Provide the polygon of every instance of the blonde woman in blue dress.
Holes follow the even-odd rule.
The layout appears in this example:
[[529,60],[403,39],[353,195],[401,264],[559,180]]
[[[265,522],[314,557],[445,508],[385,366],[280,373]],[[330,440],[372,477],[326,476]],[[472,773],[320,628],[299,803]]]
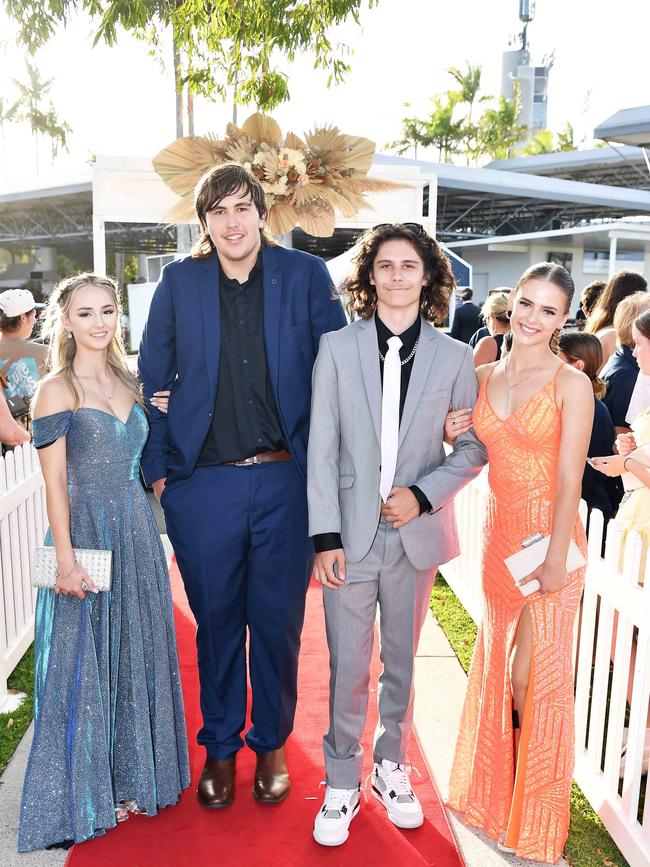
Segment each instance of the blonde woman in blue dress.
[[[140,455],[149,431],[138,383],[128,369],[118,330],[120,304],[116,285],[109,279],[86,273],[63,281],[53,291],[47,313],[51,373],[41,384],[35,400],[33,433],[45,480],[49,524],[48,542],[56,548],[57,574],[55,588],[38,590],[35,627],[35,732],[24,783],[18,843],[19,851],[72,845],[94,837],[136,812],[154,816],[159,809],[177,802],[182,790],[189,785],[188,755],[170,587],[164,554],[154,519],[139,479]],[[92,581],[75,559],[75,548],[108,549],[113,552],[112,591],[95,593]]]

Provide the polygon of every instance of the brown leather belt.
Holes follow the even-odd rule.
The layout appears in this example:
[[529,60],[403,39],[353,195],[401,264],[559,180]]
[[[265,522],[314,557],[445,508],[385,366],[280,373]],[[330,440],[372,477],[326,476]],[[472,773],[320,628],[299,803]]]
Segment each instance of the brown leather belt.
[[258,464],[270,462],[291,460],[291,454],[286,450],[270,451],[260,453],[251,457],[231,462],[227,462],[227,465],[238,466],[252,466]]

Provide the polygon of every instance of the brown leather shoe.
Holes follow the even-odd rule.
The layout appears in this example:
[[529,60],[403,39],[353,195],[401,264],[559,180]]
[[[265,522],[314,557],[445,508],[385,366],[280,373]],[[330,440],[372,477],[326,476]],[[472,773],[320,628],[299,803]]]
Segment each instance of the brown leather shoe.
[[201,805],[208,808],[220,808],[229,806],[233,803],[235,794],[234,782],[236,769],[236,761],[234,756],[225,760],[214,759],[208,754],[198,787],[197,797]]
[[257,759],[253,795],[259,802],[277,804],[284,800],[290,792],[291,784],[285,756],[285,750],[284,746],[276,750],[265,754],[258,754]]

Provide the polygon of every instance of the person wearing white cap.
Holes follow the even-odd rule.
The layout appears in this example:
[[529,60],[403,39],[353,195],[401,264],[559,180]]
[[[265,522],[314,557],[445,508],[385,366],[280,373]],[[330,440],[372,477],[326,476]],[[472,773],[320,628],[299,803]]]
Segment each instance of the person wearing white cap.
[[21,397],[28,400],[32,397],[38,382],[46,371],[47,347],[30,340],[34,327],[37,310],[44,306],[36,303],[31,292],[25,289],[10,289],[0,293],[0,372],[8,380],[4,391],[7,397]]

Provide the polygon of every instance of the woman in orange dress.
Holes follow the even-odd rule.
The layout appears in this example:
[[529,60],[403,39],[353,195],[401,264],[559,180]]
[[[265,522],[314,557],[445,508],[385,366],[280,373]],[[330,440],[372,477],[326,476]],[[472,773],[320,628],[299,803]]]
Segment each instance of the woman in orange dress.
[[[450,782],[449,805],[462,812],[467,823],[481,828],[505,850],[535,861],[554,862],[561,856],[569,825],[569,800],[574,764],[574,728],[572,642],[574,621],[583,589],[584,567],[567,575],[565,563],[572,538],[585,553],[586,539],[577,511],[593,416],[593,393],[588,377],[558,359],[553,346],[567,317],[574,290],[573,280],[562,266],[542,262],[526,270],[511,297],[512,350],[503,360],[478,368],[479,394],[472,418],[460,412],[450,413],[447,431],[465,431],[470,424],[488,449],[490,494],[484,533],[483,568],[484,615],[478,633]],[[538,580],[541,589],[525,597],[516,584],[503,560],[521,548],[521,542],[537,532],[551,536],[545,561],[520,584]]]

